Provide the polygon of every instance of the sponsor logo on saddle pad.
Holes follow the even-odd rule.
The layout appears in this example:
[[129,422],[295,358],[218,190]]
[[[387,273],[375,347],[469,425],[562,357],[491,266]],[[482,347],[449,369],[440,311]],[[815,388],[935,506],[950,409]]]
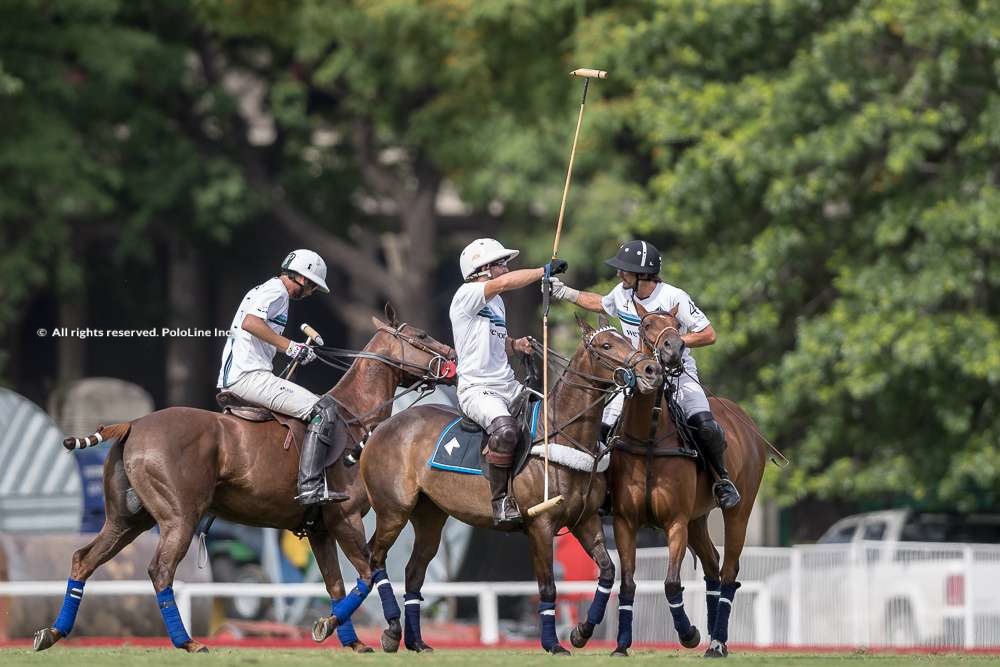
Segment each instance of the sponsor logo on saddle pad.
[[[429,466],[436,469],[465,474],[481,475],[481,451],[484,444],[484,432],[480,430],[470,432],[463,429],[460,424],[462,417],[454,419],[447,424],[438,438],[433,452],[428,462]],[[531,440],[535,438],[541,406],[541,402],[535,402],[532,406],[530,429]]]

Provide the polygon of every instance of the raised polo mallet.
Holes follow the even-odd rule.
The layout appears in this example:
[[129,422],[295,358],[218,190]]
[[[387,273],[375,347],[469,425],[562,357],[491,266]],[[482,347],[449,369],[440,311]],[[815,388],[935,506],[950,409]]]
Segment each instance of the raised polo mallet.
[[[534,517],[552,509],[564,501],[562,494],[549,499],[549,418],[547,397],[548,379],[548,319],[551,285],[551,277],[547,272],[543,279],[544,284],[543,297],[543,394],[544,472],[544,497],[542,502],[526,510],[529,517]],[[556,260],[567,198],[571,180],[576,148],[582,122],[589,82],[592,78],[607,79],[607,71],[582,68],[570,72],[571,76],[584,78],[584,83],[579,113],[575,131],[561,203],[558,216],[557,227],[553,245],[552,260]]]
[[[323,339],[317,331],[307,323],[303,323],[299,328],[307,337],[306,345],[310,346],[314,344],[321,346],[324,345]],[[286,372],[281,375],[286,379],[290,379],[297,368],[299,361],[295,358],[288,367]]]

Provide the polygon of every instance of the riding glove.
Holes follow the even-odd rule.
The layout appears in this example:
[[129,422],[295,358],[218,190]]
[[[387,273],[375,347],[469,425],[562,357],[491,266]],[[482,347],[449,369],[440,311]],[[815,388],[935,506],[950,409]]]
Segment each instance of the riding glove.
[[569,266],[566,260],[556,258],[547,263],[544,268],[545,268],[549,276],[553,276],[565,272]]
[[316,354],[310,346],[300,343],[291,340],[289,345],[285,352],[286,356],[298,361],[303,366],[308,364],[316,359]]

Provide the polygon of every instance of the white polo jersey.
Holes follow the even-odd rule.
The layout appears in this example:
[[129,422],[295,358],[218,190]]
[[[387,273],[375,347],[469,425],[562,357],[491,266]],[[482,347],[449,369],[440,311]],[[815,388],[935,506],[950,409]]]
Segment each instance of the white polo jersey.
[[227,341],[222,354],[222,364],[217,383],[217,388],[225,388],[233,384],[240,376],[249,371],[258,370],[273,371],[272,361],[277,349],[241,328],[246,315],[254,315],[265,321],[270,328],[281,336],[286,326],[288,316],[289,296],[286,288],[279,278],[275,277],[250,290],[244,297],[228,331]]
[[[638,301],[647,311],[659,310],[670,311],[676,306],[680,333],[700,332],[710,325],[709,319],[694,303],[688,294],[679,288],[662,282],[657,284],[650,296]],[[619,283],[602,300],[602,306],[609,315],[620,319],[622,331],[637,350],[640,345],[640,318],[632,301],[632,291]],[[697,373],[696,363],[686,346],[683,355],[683,362],[686,369],[693,374]]]
[[485,282],[473,282],[463,284],[454,295],[450,309],[450,315],[456,352],[458,359],[457,368],[459,387],[470,384],[500,384],[516,381],[506,353],[507,331],[504,302],[498,294],[487,302],[485,298]]

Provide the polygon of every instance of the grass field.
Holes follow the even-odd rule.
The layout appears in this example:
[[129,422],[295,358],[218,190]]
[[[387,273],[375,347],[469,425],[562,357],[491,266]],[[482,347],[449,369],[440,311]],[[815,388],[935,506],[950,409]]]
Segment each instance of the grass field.
[[[12,667],[17,666],[64,665],[106,667],[196,665],[200,667],[233,666],[264,667],[290,665],[369,665],[376,667],[391,665],[440,665],[488,667],[530,667],[536,665],[551,665],[556,658],[537,651],[519,650],[441,650],[431,654],[416,655],[408,653],[356,655],[344,650],[217,649],[208,654],[192,655],[168,649],[130,648],[68,648],[57,646],[42,653],[34,653],[29,649],[0,649],[0,665]],[[726,664],[747,665],[776,665],[782,667],[802,667],[861,664],[888,667],[911,665],[937,666],[994,664],[998,661],[995,655],[930,654],[908,655],[853,653],[796,654],[790,653],[762,653],[749,651],[731,654]],[[699,652],[661,650],[655,651],[638,649],[625,664],[684,664],[705,663]],[[590,665],[607,664],[610,659],[606,650],[584,650],[573,653],[572,665]]]

